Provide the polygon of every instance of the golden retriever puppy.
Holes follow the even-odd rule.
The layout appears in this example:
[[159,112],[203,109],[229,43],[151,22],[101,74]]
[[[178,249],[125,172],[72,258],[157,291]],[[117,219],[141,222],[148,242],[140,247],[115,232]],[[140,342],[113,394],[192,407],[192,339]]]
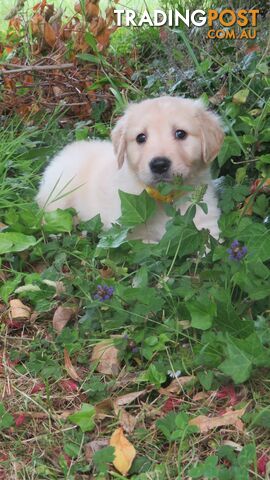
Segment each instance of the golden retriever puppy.
[[[198,206],[194,220],[198,229],[207,228],[216,239],[219,234],[218,224],[219,212],[209,169],[209,165],[218,153],[223,141],[223,133],[218,116],[208,111],[201,101],[177,97],[164,96],[160,98],[145,100],[128,106],[123,116],[116,124],[111,135],[112,141],[79,141],[70,144],[57,154],[45,170],[37,197],[38,204],[47,211],[72,207],[76,210],[79,218],[84,221],[100,214],[104,227],[108,228],[122,215],[118,190],[138,195],[145,189],[150,188],[149,192],[155,192],[154,187],[159,182],[172,182],[175,176],[181,176],[185,185],[208,185],[204,200],[209,207],[206,215]],[[158,205],[157,211],[146,224],[135,229],[133,236],[151,242],[158,242],[163,235],[168,218],[164,211],[162,198],[156,200]],[[189,205],[187,197],[183,196],[177,203],[179,210],[184,213]]]

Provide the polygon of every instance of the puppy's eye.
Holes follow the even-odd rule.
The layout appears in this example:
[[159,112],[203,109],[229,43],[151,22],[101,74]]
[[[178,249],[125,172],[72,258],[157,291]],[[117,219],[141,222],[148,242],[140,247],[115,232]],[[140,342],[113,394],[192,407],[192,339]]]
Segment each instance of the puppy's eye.
[[183,130],[179,129],[175,131],[175,137],[176,139],[180,139],[182,140],[186,138],[187,136],[187,132]]
[[146,141],[146,135],[143,133],[139,133],[141,134],[138,134],[136,138],[136,142],[139,144],[145,143]]

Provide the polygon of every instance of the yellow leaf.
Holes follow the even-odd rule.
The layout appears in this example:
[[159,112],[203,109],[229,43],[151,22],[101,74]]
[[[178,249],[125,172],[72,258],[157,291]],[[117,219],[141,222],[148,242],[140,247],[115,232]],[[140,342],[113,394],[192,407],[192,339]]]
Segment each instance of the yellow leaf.
[[136,451],[132,444],[128,440],[125,436],[122,428],[117,428],[114,432],[111,437],[110,442],[110,446],[115,447],[115,453],[114,451],[115,457],[113,463],[114,467],[123,475],[126,475],[130,469],[133,461],[136,455]]

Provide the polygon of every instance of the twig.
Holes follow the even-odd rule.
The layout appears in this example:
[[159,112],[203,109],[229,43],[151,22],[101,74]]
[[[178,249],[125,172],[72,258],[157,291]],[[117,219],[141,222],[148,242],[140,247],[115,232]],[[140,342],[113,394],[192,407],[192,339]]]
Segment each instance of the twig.
[[7,74],[20,73],[28,71],[34,71],[51,70],[66,69],[74,67],[74,63],[65,63],[67,64],[51,65],[46,65],[42,66],[38,65],[31,65],[16,69],[6,70],[2,69],[1,72],[3,74]]

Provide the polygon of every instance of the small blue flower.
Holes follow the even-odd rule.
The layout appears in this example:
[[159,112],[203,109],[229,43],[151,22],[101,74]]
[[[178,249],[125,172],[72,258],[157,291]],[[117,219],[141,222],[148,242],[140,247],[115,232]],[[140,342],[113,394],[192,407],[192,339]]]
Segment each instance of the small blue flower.
[[97,288],[96,294],[94,295],[94,299],[103,302],[112,298],[114,292],[114,288],[106,285],[98,285]]
[[229,254],[229,259],[235,261],[240,261],[247,253],[247,247],[243,245],[244,246],[241,246],[238,240],[234,240],[231,245],[231,249],[230,247],[227,251]]

